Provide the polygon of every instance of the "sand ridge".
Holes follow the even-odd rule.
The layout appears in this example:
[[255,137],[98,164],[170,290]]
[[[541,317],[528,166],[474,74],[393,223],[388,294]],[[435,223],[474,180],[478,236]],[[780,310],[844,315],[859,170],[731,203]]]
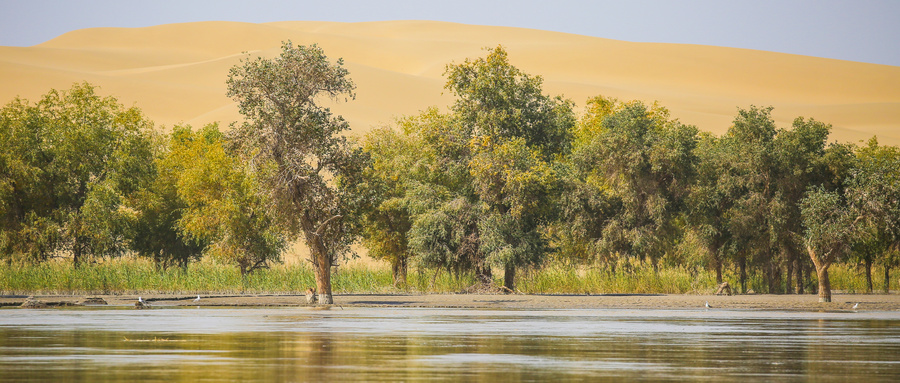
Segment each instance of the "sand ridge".
[[342,56],[359,93],[356,100],[333,105],[333,111],[343,115],[357,134],[391,122],[398,116],[413,114],[433,105],[446,106],[453,100],[443,86],[445,65],[484,55],[482,48],[502,45],[508,50],[511,62],[526,72],[543,76],[547,93],[570,98],[581,108],[589,97],[599,95],[659,102],[684,122],[719,135],[729,127],[738,107],[772,105],[777,123],[786,128],[796,116],[811,117],[834,125],[832,139],[857,142],[877,134],[881,143],[900,145],[900,67],[819,58],[751,50],[680,44],[635,43],[546,31],[425,21],[397,21],[354,23],[290,21],[259,24],[232,22],[203,22],[161,25],[141,28],[96,28],[74,31],[33,47],[0,47],[0,102],[6,103],[18,96],[34,101],[51,88],[64,89],[85,80],[101,87],[101,93],[114,95],[123,103],[140,107],[155,122],[170,127],[178,122],[199,126],[217,120],[224,126],[241,118],[233,102],[224,95],[227,70],[245,57],[244,52],[267,57],[277,56],[281,41],[289,39],[298,44],[318,43],[332,60]]

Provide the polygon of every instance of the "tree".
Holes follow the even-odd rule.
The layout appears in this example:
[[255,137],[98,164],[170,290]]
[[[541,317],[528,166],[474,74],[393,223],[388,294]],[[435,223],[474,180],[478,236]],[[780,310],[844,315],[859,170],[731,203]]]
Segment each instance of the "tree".
[[818,293],[820,302],[831,302],[831,288],[828,270],[831,265],[849,252],[851,243],[859,234],[857,227],[861,217],[856,216],[842,194],[838,191],[828,191],[821,187],[816,187],[808,192],[807,196],[801,201],[801,214],[805,228],[804,238],[807,252],[815,266],[818,279]]
[[773,158],[776,165],[773,184],[775,191],[772,197],[772,217],[768,218],[771,228],[769,232],[770,241],[776,249],[766,262],[768,268],[765,272],[769,283],[769,292],[774,293],[781,292],[780,279],[781,272],[779,266],[783,264],[786,268],[786,286],[788,291],[793,291],[792,276],[796,275],[798,291],[803,291],[803,271],[806,257],[800,256],[803,252],[803,226],[800,211],[800,202],[810,187],[820,184],[829,190],[834,190],[842,181],[843,169],[849,166],[849,159],[852,154],[845,145],[826,143],[832,126],[812,119],[796,118],[793,122],[791,130],[779,129],[772,144]]
[[122,254],[127,248],[129,227],[135,218],[135,212],[126,205],[131,195],[149,182],[153,169],[149,132],[153,125],[135,108],[124,108],[114,97],[100,97],[89,83],[81,83],[66,91],[52,90],[34,105],[18,99],[4,108],[2,120],[2,139],[10,150],[3,157],[0,171],[6,173],[0,191],[3,201],[3,244],[5,252],[22,254],[39,261],[59,252],[71,255],[77,267],[86,257]]
[[320,303],[332,304],[331,267],[338,257],[349,254],[353,237],[345,203],[350,197],[339,187],[342,181],[362,168],[363,158],[358,150],[352,148],[341,132],[350,128],[341,116],[333,116],[330,109],[317,104],[321,98],[354,97],[354,87],[341,60],[331,64],[319,46],[296,46],[289,41],[283,43],[280,55],[274,58],[247,58],[230,70],[227,81],[227,95],[236,101],[246,121],[233,127],[230,138],[253,167],[272,169],[263,181],[278,206],[279,217],[294,238],[301,234],[310,252],[310,260],[314,267]]
[[484,205],[485,213],[479,222],[482,243],[481,250],[489,262],[505,268],[505,288],[514,291],[515,271],[518,267],[538,264],[549,252],[549,242],[543,231],[550,220],[552,204],[545,203],[558,182],[556,173],[550,163],[568,150],[575,120],[571,102],[558,97],[552,98],[542,93],[542,77],[526,74],[509,63],[507,52],[501,46],[490,50],[486,57],[447,66],[445,73],[448,79],[445,87],[457,97],[452,109],[459,124],[473,135],[469,143],[471,154],[468,167],[479,202]]
[[897,147],[879,145],[874,136],[868,143],[857,151],[857,166],[847,178],[846,184],[847,196],[857,215],[862,216],[867,224],[868,234],[860,238],[856,247],[866,252],[867,278],[871,287],[870,269],[873,258],[877,256],[884,269],[885,291],[888,291],[890,282],[890,270],[898,265],[900,249],[900,151]]
[[476,148],[476,155],[470,162],[470,171],[473,176],[475,189],[486,209],[478,224],[482,242],[481,247],[489,262],[504,267],[504,286],[511,291],[515,289],[516,267],[539,265],[551,249],[543,229],[554,215],[554,204],[550,202],[557,190],[559,182],[557,174],[548,162],[543,160],[539,151],[529,148],[522,138],[510,140],[500,144],[482,141],[484,147]]
[[[612,113],[603,118],[600,127],[584,128],[595,133],[576,148],[573,155],[575,166],[588,177],[598,177],[605,184],[618,207],[603,223],[602,236],[594,239],[602,252],[627,256],[646,258],[654,264],[680,239],[680,226],[676,223],[683,211],[683,206],[694,171],[695,156],[694,151],[697,141],[697,129],[669,119],[667,110],[655,106],[649,109],[641,102],[604,106],[610,103],[603,99],[594,99],[603,106],[593,109],[605,113],[609,109]],[[591,116],[585,116],[589,121],[597,121]]]
[[[199,259],[210,243],[206,240],[200,240],[201,235],[192,237],[181,228],[180,221],[189,208],[188,202],[179,196],[178,181],[184,174],[186,168],[193,166],[204,158],[204,152],[190,149],[209,147],[192,144],[196,140],[202,140],[201,134],[193,132],[189,126],[174,126],[170,135],[156,137],[156,152],[154,162],[156,172],[151,183],[137,192],[130,204],[137,212],[137,218],[133,230],[131,249],[143,256],[151,258],[159,269],[177,265],[186,269],[190,261]],[[220,139],[209,137],[216,140],[221,144]]]
[[727,246],[731,239],[731,234],[725,214],[733,207],[734,201],[733,195],[734,178],[729,176],[727,162],[728,156],[727,147],[722,140],[709,134],[700,134],[696,151],[697,155],[696,174],[695,179],[690,188],[687,204],[690,208],[687,217],[690,228],[706,251],[710,267],[716,272],[716,280],[718,284],[724,283],[723,268],[727,259],[726,254]]
[[542,93],[543,77],[529,75],[510,64],[507,52],[500,46],[488,50],[488,56],[445,67],[446,86],[457,98],[452,107],[455,116],[477,137],[489,137],[499,144],[506,139],[523,138],[527,147],[539,149],[544,155],[560,154],[568,150],[571,140],[571,130],[575,122],[572,102],[558,97],[552,98]]
[[775,154],[775,141],[778,130],[771,115],[772,107],[762,108],[753,106],[749,109],[739,109],[732,125],[721,139],[726,158],[719,183],[727,192],[731,199],[730,206],[724,215],[730,236],[727,249],[738,269],[740,288],[743,292],[747,291],[748,272],[756,265],[769,265],[774,251],[776,220],[780,217],[784,207],[776,197],[778,193],[776,184],[780,165]]
[[419,149],[416,140],[407,135],[388,128],[371,130],[364,138],[362,145],[364,150],[370,157],[370,166],[363,170],[362,181],[354,185],[357,193],[369,201],[357,215],[360,220],[362,242],[371,257],[388,261],[391,265],[394,286],[405,285],[408,264],[412,254],[407,236],[412,224],[412,218],[406,194],[412,178],[409,173],[414,171],[415,158]]
[[575,262],[601,262],[610,266],[610,271],[614,273],[616,264],[616,254],[606,251],[600,244],[604,228],[621,208],[621,200],[615,196],[600,167],[588,166],[584,160],[584,154],[602,130],[602,120],[622,108],[622,103],[615,99],[598,96],[588,100],[585,113],[573,129],[573,142],[571,151],[567,153],[560,169],[562,188],[558,201],[559,215],[558,219],[551,229],[557,241],[557,256]]
[[268,195],[261,192],[257,177],[234,156],[226,151],[224,137],[215,124],[211,124],[192,135],[188,126],[187,131],[180,131],[171,158],[184,164],[178,173],[176,182],[178,197],[187,205],[177,223],[179,231],[197,243],[209,243],[205,252],[230,264],[237,264],[243,276],[257,269],[267,267],[270,261],[277,261],[285,245],[282,227],[275,218],[274,204],[267,200]]
[[446,270],[457,275],[474,271],[481,283],[491,283],[492,273],[483,253],[481,234],[478,221],[484,214],[484,205],[480,203],[474,190],[472,178],[468,165],[472,157],[472,127],[463,123],[453,114],[440,113],[436,108],[430,108],[419,115],[402,119],[397,123],[414,149],[411,153],[409,167],[400,171],[404,186],[403,204],[411,216],[411,224],[406,236],[410,247],[416,255],[416,262],[421,266]]

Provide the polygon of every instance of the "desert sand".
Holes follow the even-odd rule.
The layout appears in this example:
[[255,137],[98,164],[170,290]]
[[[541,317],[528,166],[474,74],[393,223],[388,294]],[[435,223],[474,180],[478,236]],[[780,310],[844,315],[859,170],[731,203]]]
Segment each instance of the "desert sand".
[[218,121],[222,126],[241,119],[233,102],[224,95],[227,71],[247,55],[271,57],[278,54],[281,41],[289,39],[298,44],[319,44],[331,59],[343,58],[358,89],[357,100],[332,105],[335,112],[347,118],[356,134],[393,122],[396,117],[416,113],[432,105],[446,107],[453,99],[443,87],[445,65],[485,55],[481,48],[502,45],[508,50],[511,62],[528,73],[544,76],[546,93],[565,96],[582,108],[588,98],[599,95],[650,102],[657,100],[672,111],[672,116],[705,131],[721,134],[729,127],[738,107],[775,106],[773,115],[780,127],[787,127],[799,115],[833,124],[833,140],[858,142],[877,135],[882,144],[900,145],[900,67],[749,50],[694,45],[637,43],[535,30],[426,21],[398,21],[360,23],[298,22],[255,23],[205,22],[163,25],[141,28],[98,28],[73,31],[33,47],[0,47],[0,103],[5,104],[18,96],[34,101],[51,88],[66,89],[76,82],[86,81],[101,87],[101,93],[117,97],[123,104],[137,106],[163,129],[182,122],[196,126]]
[[[585,295],[468,294],[409,294],[375,295],[338,294],[334,296],[334,305],[307,305],[304,295],[203,295],[200,300],[195,301],[196,295],[163,295],[143,294],[142,298],[150,303],[150,308],[205,307],[306,307],[322,309],[340,309],[354,307],[498,309],[540,310],[545,309],[624,309],[707,310],[704,304],[709,303],[713,310],[766,310],[864,312],[900,312],[900,294],[834,294],[830,303],[820,303],[815,294],[795,295],[773,295],[759,294],[727,296],[702,295],[630,294]],[[70,307],[85,305],[89,307],[133,308],[138,297],[131,295],[113,295],[91,296],[103,299],[104,305],[98,305],[82,296],[56,296],[48,295],[29,298],[22,296],[0,296],[0,307],[19,307],[24,301],[40,302],[39,308]]]

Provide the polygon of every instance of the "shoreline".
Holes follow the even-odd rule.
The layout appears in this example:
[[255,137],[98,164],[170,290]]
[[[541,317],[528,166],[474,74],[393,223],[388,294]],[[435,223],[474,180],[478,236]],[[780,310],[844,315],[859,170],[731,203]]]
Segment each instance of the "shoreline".
[[[575,294],[545,295],[510,294],[348,294],[334,295],[334,305],[308,305],[304,295],[274,295],[259,294],[237,295],[201,295],[200,301],[194,301],[197,295],[169,294],[142,294],[142,298],[156,308],[199,307],[314,307],[322,308],[339,307],[487,309],[528,309],[532,310],[573,309],[690,309],[705,308],[706,301],[713,309],[741,309],[807,311],[900,311],[900,294],[833,294],[831,303],[819,303],[817,294],[791,295],[758,294],[725,296],[709,295],[661,294],[608,294],[586,295]],[[18,308],[28,301],[31,308],[83,307],[133,307],[139,295],[36,295],[32,297],[23,295],[0,295],[0,308]],[[102,301],[90,300],[101,297]],[[852,308],[858,302],[858,308]]]

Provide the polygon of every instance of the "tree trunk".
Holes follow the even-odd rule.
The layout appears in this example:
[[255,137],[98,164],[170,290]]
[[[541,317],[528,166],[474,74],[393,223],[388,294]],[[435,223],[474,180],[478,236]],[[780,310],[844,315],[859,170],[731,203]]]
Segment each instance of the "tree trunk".
[[818,280],[819,292],[819,302],[831,302],[831,293],[830,282],[828,272],[828,265],[816,268]]
[[794,271],[794,262],[792,254],[788,253],[787,258],[785,274],[786,279],[785,280],[785,293],[790,294],[794,294],[795,290],[794,289],[793,281],[792,279]]
[[332,288],[331,281],[331,272],[332,262],[331,255],[328,251],[322,238],[325,232],[326,227],[334,221],[340,219],[340,215],[333,216],[322,223],[316,228],[308,213],[302,213],[300,222],[307,245],[310,251],[310,256],[314,267],[314,271],[319,304],[333,304]]
[[504,280],[504,286],[511,291],[515,291],[515,274],[516,272],[515,265],[511,263],[507,263],[505,267]]
[[746,294],[747,292],[746,281],[747,277],[746,270],[746,260],[742,258],[739,262],[739,276],[741,288],[741,294]]
[[776,260],[774,260],[771,254],[768,254],[769,259],[767,262],[767,274],[768,292],[771,294],[779,294],[783,293],[782,286],[781,273],[781,269]]
[[316,253],[317,260],[315,270],[315,277],[318,296],[318,302],[321,304],[333,304],[332,288],[331,283],[331,258],[326,254],[323,256]]
[[796,281],[796,288],[797,294],[805,294],[804,266],[801,258],[797,256],[796,261],[796,272],[797,276]]
[[890,292],[890,271],[891,267],[888,264],[884,265],[884,291],[886,294]]
[[393,260],[392,265],[392,273],[393,283],[394,287],[402,286],[406,286],[407,276],[407,257],[400,257]]
[[872,259],[867,257],[865,260],[865,267],[867,286],[867,293],[871,293],[873,292],[872,269]]
[[483,284],[493,284],[493,279],[492,270],[490,265],[485,264],[480,267],[476,267],[476,277],[479,282]]
[[722,265],[721,261],[717,260],[715,265],[716,277],[717,285],[721,285],[723,282],[723,276]]
[[828,269],[831,263],[828,257],[823,258],[819,257],[811,247],[807,246],[808,253],[815,266],[818,282],[818,286],[819,302],[831,302],[831,293],[830,282],[828,273]]
[[82,248],[81,243],[76,237],[75,243],[73,247],[73,260],[74,268],[78,269],[80,265],[83,257],[82,252]]
[[716,279],[717,285],[721,285],[723,283],[722,266],[722,261],[718,253],[718,247],[714,245],[711,245],[707,248],[714,267],[716,274]]

